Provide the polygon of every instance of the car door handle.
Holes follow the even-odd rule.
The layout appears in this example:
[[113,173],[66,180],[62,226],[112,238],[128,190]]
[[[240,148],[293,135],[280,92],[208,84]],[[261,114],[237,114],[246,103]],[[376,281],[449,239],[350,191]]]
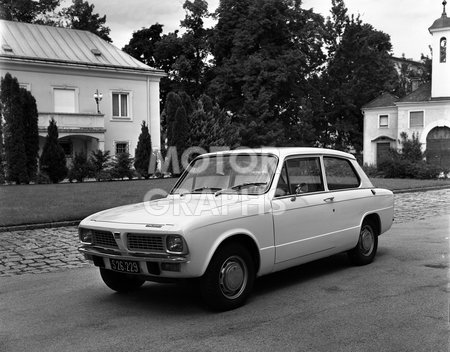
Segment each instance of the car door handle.
[[332,202],[334,199],[334,197],[327,197],[329,198],[325,198],[324,201],[327,202]]

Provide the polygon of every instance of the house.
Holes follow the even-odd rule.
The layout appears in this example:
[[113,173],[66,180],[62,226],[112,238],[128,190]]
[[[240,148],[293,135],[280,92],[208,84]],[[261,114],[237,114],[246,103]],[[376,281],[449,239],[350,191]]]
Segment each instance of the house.
[[86,31],[0,20],[0,74],[3,78],[7,72],[18,79],[20,86],[29,90],[36,99],[39,116],[40,151],[42,151],[50,119],[54,118],[58,126],[60,142],[69,160],[78,152],[89,153],[98,149],[110,151],[112,155],[128,151],[133,157],[141,129],[142,120],[149,125],[153,149],[160,149],[160,105],[159,82],[164,73],[147,66],[95,35]]
[[433,23],[429,30],[432,37],[432,74],[431,83],[422,84],[410,94],[400,99],[388,93],[383,94],[362,108],[364,116],[364,140],[363,153],[364,163],[371,165],[376,165],[386,156],[389,148],[399,149],[401,146],[399,140],[402,132],[406,132],[409,137],[416,133],[422,146],[422,150],[426,152],[427,161],[446,168],[450,168],[450,55],[447,45],[447,41],[450,37],[450,20],[447,16],[445,9],[446,2],[444,0],[442,16]]

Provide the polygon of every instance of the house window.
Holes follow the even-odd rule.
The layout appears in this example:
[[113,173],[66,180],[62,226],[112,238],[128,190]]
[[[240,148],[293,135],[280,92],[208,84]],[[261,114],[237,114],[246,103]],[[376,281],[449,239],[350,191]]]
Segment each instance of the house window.
[[116,142],[115,145],[115,153],[116,155],[124,153],[128,153],[129,151],[129,143],[127,142]]
[[128,117],[130,116],[129,109],[129,93],[112,93],[112,99],[113,117]]
[[74,89],[54,88],[53,93],[54,91],[54,112],[65,113],[76,113],[76,90]]
[[379,118],[379,128],[388,128],[388,115],[380,115]]
[[424,111],[411,111],[410,114],[410,128],[417,127],[423,127],[424,125]]
[[440,39],[440,61],[441,63],[445,63],[446,61],[446,38],[444,37]]

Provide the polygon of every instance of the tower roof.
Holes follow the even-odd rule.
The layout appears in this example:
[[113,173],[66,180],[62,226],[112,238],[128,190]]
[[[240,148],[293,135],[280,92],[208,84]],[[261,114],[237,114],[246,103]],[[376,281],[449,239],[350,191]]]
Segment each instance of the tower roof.
[[450,28],[450,18],[448,18],[446,12],[445,7],[448,1],[444,0],[442,4],[443,4],[443,12],[441,16],[441,17],[434,21],[434,22],[430,28],[429,26],[429,31],[432,32],[433,30],[437,30],[443,28]]

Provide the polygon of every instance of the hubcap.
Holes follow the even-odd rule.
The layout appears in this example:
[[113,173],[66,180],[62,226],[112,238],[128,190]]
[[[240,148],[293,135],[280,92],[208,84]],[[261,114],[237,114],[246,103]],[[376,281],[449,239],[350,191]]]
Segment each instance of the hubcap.
[[240,257],[232,256],[225,261],[222,265],[220,272],[219,280],[220,288],[222,292],[227,298],[232,299],[236,298],[240,296],[244,290],[246,286],[248,277],[247,268],[244,261]]
[[360,237],[360,247],[363,255],[368,256],[370,255],[373,250],[374,246],[374,236],[372,231],[370,227],[364,227],[361,232]]

